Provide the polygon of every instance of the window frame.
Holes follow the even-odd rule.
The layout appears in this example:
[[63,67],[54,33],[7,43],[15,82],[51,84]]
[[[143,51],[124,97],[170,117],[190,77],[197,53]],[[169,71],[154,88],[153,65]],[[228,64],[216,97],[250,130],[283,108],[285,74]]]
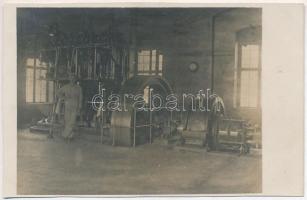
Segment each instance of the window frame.
[[[234,108],[245,109],[259,109],[261,106],[261,51],[262,47],[261,42],[261,37],[257,37],[259,36],[261,32],[261,28],[257,27],[253,27],[255,28],[246,28],[239,31],[236,36],[237,36],[235,46],[235,60],[234,81],[234,101],[233,106]],[[257,88],[257,102],[256,106],[242,106],[241,103],[241,76],[243,71],[254,71],[258,72],[257,75],[258,83]],[[257,45],[259,49],[258,60],[258,67],[256,68],[243,68],[242,65],[242,47],[248,45]],[[253,37],[249,37],[247,36],[251,36],[251,32]]]
[[[53,80],[48,79],[47,76],[44,80],[46,81],[46,88],[44,93],[45,97],[45,101],[37,101],[36,96],[37,78],[37,71],[40,70],[46,70],[46,77],[50,67],[49,64],[49,62],[46,67],[42,67],[41,64],[41,53],[28,53],[24,60],[25,74],[25,103],[28,104],[51,104],[53,103],[52,99],[54,100],[55,94],[55,81]],[[33,76],[32,89],[32,101],[27,101],[27,89],[28,91],[27,84],[28,79],[27,74],[27,70],[29,69],[33,69]],[[53,98],[49,98],[51,93],[49,92],[50,86],[50,82],[53,82],[53,93],[52,91]],[[29,65],[28,66],[27,60],[32,58],[33,60],[34,58],[34,62],[33,66]],[[40,64],[38,65],[37,63],[38,59]],[[55,51],[53,50],[44,50],[47,51]]]
[[[136,66],[136,75],[141,75],[152,76],[154,75],[159,76],[163,76],[163,66],[164,56],[160,50],[152,48],[139,48],[137,52],[136,61],[137,65]],[[139,64],[139,59],[140,55],[139,54],[143,51],[149,51],[149,70],[140,70]],[[153,69],[153,64],[152,60],[153,56],[153,51],[156,51],[155,60],[155,65]],[[160,71],[159,67],[160,69],[160,56],[162,56],[161,69]]]

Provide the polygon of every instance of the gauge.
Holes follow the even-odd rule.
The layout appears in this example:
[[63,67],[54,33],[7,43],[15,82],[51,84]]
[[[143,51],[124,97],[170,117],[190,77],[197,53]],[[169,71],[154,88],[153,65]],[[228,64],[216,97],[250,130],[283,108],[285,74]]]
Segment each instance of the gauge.
[[195,62],[191,62],[188,67],[190,68],[188,69],[192,72],[196,72],[197,71],[199,67],[197,63]]

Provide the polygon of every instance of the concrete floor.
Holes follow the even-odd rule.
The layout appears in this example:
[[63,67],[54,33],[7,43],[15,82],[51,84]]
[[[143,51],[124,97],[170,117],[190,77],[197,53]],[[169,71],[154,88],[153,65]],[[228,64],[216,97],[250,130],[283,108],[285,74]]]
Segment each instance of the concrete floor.
[[114,147],[104,144],[99,144],[96,136],[87,137],[81,136],[68,145],[59,138],[52,140],[47,140],[44,134],[34,134],[24,130],[18,132],[18,153],[17,172],[18,182],[17,191],[19,195],[99,195],[122,194],[200,194],[233,193],[261,193],[261,155],[238,156],[237,154],[222,152],[208,152],[204,150],[193,152],[159,144],[143,145],[136,148]]

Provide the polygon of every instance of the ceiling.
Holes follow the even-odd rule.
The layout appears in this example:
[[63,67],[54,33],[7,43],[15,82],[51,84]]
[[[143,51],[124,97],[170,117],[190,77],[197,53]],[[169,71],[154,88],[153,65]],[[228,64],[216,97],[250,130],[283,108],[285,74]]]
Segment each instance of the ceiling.
[[217,12],[219,12],[226,8],[18,8],[17,12],[18,26],[18,30],[19,34],[26,35],[39,34],[48,31],[49,26],[55,23],[59,24],[59,28],[65,32],[76,32],[91,29],[94,31],[102,31],[108,27],[112,23],[119,27],[125,27],[131,25],[131,19],[135,19],[134,23],[139,27],[139,31],[142,31],[144,25],[151,25],[162,30],[164,30],[173,26],[184,26],[199,20],[208,19]]

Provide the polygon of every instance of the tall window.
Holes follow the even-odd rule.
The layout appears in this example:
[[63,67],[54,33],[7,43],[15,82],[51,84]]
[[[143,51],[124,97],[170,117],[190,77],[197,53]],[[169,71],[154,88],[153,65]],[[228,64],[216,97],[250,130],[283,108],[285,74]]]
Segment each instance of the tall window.
[[149,49],[147,50],[140,50],[138,53],[138,67],[137,74],[140,75],[158,75],[162,76],[163,60],[163,56],[160,52],[155,49],[151,50]]
[[49,63],[43,62],[41,62],[39,58],[31,57],[26,59],[26,102],[29,103],[45,103],[52,102],[54,97],[54,85],[53,81],[49,81],[46,76]]
[[34,102],[34,65],[34,58],[28,58],[26,61],[26,102]]
[[237,37],[238,41],[236,46],[237,52],[236,59],[235,82],[235,97],[234,106],[244,107],[249,108],[255,108],[259,106],[260,94],[260,62],[261,48],[259,40],[255,39],[255,35],[257,36],[254,30],[252,35],[250,30],[246,31],[242,33]]

